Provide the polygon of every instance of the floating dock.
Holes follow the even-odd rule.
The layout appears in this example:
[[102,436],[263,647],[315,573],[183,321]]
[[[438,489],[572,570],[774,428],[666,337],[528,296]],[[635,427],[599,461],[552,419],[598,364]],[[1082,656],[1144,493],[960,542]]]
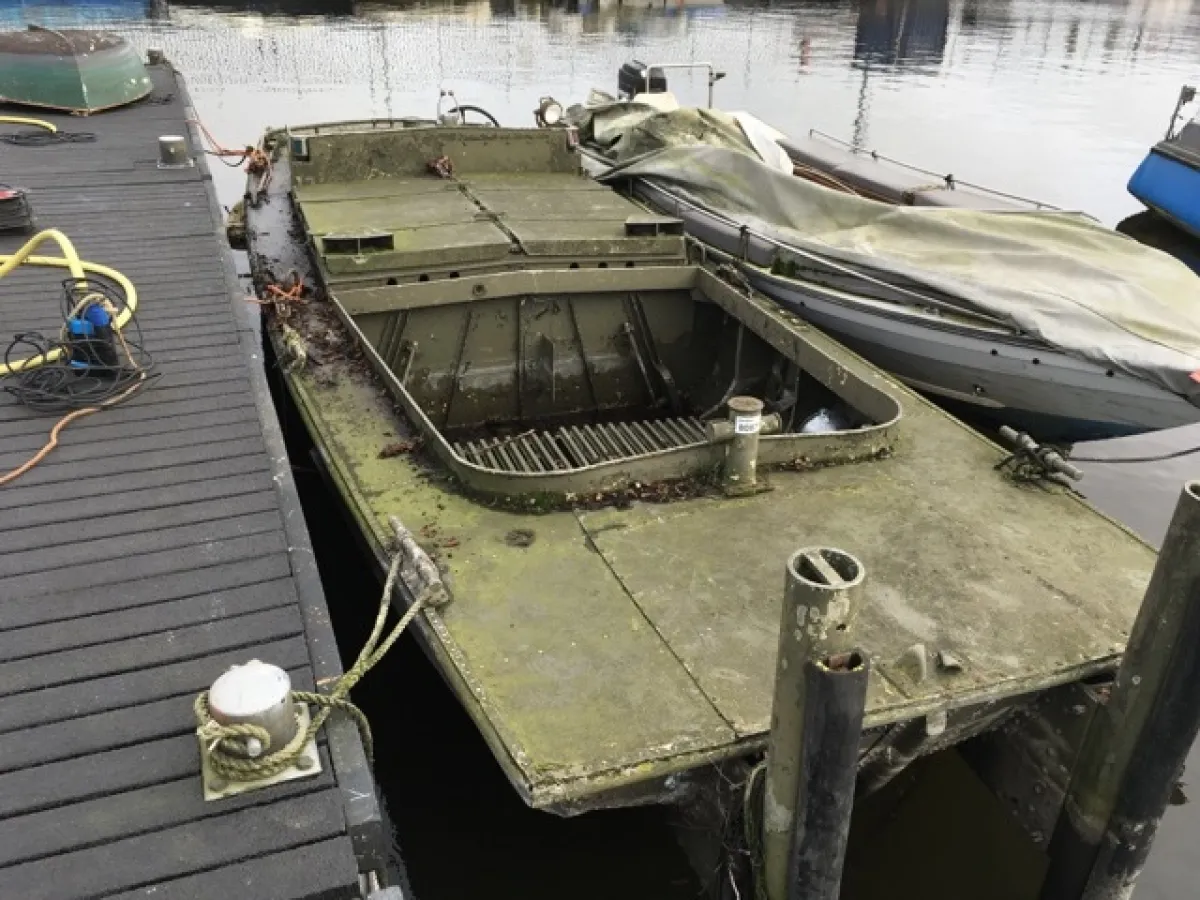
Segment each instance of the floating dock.
[[[162,376],[131,402],[72,423],[48,458],[0,491],[0,897],[45,900],[85,898],[359,897],[361,875],[384,868],[387,844],[371,775],[355,727],[335,717],[321,737],[322,774],[216,802],[204,801],[192,699],[230,666],[256,657],[288,669],[295,689],[308,690],[341,674],[339,655],[262,364],[260,340],[221,229],[221,211],[200,148],[184,83],[168,64],[152,64],[153,95],[134,106],[84,119],[42,114],[65,131],[95,133],[96,141],[37,147],[0,146],[4,180],[29,190],[38,228],[59,228],[73,240],[84,259],[116,268],[134,281],[141,295],[137,317]],[[58,332],[62,272],[25,266],[0,282],[0,333]],[[0,473],[22,464],[44,444],[56,416],[36,414],[0,393]],[[157,165],[157,137],[188,134],[195,166],[167,170]],[[1,252],[12,253],[29,235],[0,238]]]

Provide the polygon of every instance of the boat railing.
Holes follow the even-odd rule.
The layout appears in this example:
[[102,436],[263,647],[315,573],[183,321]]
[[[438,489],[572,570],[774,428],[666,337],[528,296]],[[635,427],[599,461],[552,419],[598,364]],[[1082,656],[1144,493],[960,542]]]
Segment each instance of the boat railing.
[[1181,89],[1166,133],[1165,140],[1170,141],[1174,140],[1179,134],[1177,127],[1182,116],[1183,108],[1194,100],[1196,96],[1196,87],[1191,85],[1184,85]]
[[674,215],[679,216],[679,207],[686,207],[708,216],[729,227],[737,229],[741,239],[739,254],[735,257],[744,263],[749,263],[749,238],[755,238],[789,254],[809,261],[833,271],[881,288],[888,292],[914,301],[909,305],[934,309],[989,325],[1011,331],[1012,325],[998,318],[972,310],[893,284],[821,255],[787,244],[753,228],[670,192],[665,192],[675,204]]
[[952,174],[946,174],[923,168],[885,155],[873,150],[864,150],[855,146],[850,142],[813,128],[809,130],[809,137],[819,137],[845,148],[856,154],[868,156],[874,161],[883,161],[916,172],[936,178],[952,189],[961,186],[986,194],[1027,204],[1039,209],[1060,210],[1061,208],[1035,199],[1005,192],[967,181],[955,178]]

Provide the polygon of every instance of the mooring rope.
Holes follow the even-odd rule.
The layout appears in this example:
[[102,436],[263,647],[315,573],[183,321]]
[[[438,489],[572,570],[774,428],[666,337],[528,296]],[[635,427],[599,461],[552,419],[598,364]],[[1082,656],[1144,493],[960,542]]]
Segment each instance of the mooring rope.
[[747,777],[743,791],[743,824],[744,836],[750,860],[756,900],[766,900],[766,894],[762,838],[762,811],[767,761],[764,757],[752,770]]
[[[215,773],[230,781],[246,781],[270,778],[290,768],[334,711],[340,711],[351,717],[358,727],[369,764],[373,764],[373,740],[368,719],[347,697],[350,691],[386,654],[426,604],[426,597],[420,596],[415,599],[387,637],[380,643],[393,592],[399,575],[403,553],[398,551],[392,559],[374,626],[354,665],[336,681],[328,694],[293,690],[291,695],[294,700],[320,709],[306,729],[300,730],[287,745],[271,753],[269,734],[263,727],[248,724],[223,725],[212,718],[208,703],[208,691],[203,691],[195,700],[194,709],[198,723],[197,733],[208,745],[209,764]],[[261,742],[260,756],[250,758],[246,749],[249,739]]]

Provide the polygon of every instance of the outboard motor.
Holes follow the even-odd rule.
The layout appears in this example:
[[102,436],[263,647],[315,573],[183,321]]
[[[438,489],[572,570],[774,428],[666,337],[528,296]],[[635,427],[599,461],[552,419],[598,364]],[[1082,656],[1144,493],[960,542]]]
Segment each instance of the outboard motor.
[[666,77],[661,69],[655,69],[650,75],[649,84],[647,88],[647,64],[637,60],[632,60],[621,65],[618,75],[618,90],[621,97],[629,99],[640,93],[663,93],[668,90]]

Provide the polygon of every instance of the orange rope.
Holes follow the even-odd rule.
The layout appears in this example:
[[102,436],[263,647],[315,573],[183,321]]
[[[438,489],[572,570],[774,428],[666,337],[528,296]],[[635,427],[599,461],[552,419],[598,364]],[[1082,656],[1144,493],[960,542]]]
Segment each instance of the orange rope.
[[0,486],[4,486],[25,474],[40,462],[57,446],[59,432],[74,420],[99,411],[101,407],[89,407],[74,411],[60,419],[51,432],[49,440],[35,456],[17,468],[0,477]]
[[270,284],[266,286],[267,292],[272,296],[267,299],[261,299],[254,297],[248,297],[247,302],[262,306],[274,306],[278,304],[303,303],[304,283],[294,270],[288,274],[293,286],[285,290],[277,284]]
[[75,420],[100,411],[125,399],[144,384],[145,376],[144,371],[141,378],[122,393],[96,406],[76,410],[61,418],[52,429],[48,442],[29,460],[17,468],[0,477],[0,488],[8,484],[30,471],[57,447],[59,435],[64,428]]
[[263,174],[263,186],[269,181],[272,174],[272,167],[269,156],[259,147],[248,146],[243,150],[233,150],[226,148],[217,141],[199,119],[188,120],[197,126],[212,149],[204,149],[207,154],[224,158],[240,157],[246,164],[246,171],[252,174]]
[[802,164],[793,162],[793,174],[811,181],[825,184],[856,196],[862,196],[853,187],[837,178],[821,170]]

